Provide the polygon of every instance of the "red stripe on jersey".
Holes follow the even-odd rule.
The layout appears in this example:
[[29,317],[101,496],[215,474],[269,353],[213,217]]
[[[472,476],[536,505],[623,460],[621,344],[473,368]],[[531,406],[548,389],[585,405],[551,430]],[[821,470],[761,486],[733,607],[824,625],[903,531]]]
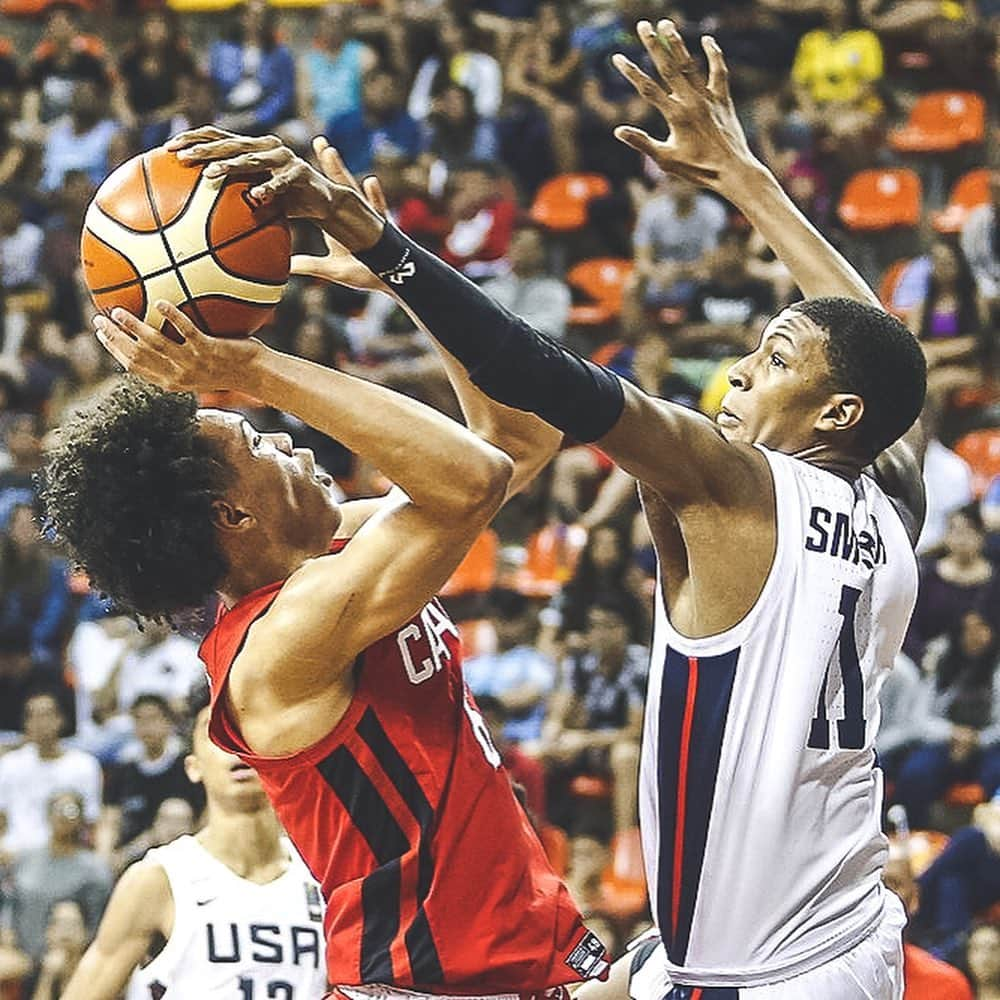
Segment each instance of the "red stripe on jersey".
[[674,933],[678,927],[682,884],[688,772],[690,745],[698,683],[698,657],[688,657],[689,671],[687,693],[682,728],[679,759],[673,866],[672,897],[672,926]]

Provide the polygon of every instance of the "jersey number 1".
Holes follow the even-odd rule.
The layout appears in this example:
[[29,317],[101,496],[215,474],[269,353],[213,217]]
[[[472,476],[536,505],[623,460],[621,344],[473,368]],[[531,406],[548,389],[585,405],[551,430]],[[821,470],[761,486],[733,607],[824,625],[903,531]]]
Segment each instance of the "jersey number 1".
[[[839,610],[843,619],[838,642],[838,656],[843,686],[844,718],[837,720],[838,739],[837,744],[840,749],[862,750],[865,744],[866,722],[864,715],[864,686],[857,648],[855,629],[856,609],[862,591],[845,585],[842,589]],[[816,714],[813,718],[807,747],[815,749],[830,750],[830,728],[826,705],[829,674],[829,666],[821,684]]]
[[[294,989],[292,985],[283,981],[272,981],[267,985],[266,996],[270,1000],[294,1000]],[[255,1000],[254,982],[248,978],[241,977],[238,984],[241,992],[241,1000]]]

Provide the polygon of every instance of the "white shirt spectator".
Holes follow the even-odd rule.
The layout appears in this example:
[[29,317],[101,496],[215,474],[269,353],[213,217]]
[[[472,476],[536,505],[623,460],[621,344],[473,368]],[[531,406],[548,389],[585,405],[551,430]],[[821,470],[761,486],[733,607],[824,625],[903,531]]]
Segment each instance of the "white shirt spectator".
[[556,278],[544,275],[526,278],[521,278],[512,273],[493,278],[482,286],[484,292],[511,312],[539,330],[558,340],[564,337],[571,304],[571,293],[565,283]]
[[100,183],[108,172],[109,148],[113,137],[119,129],[118,123],[109,119],[99,121],[88,131],[82,134],[75,134],[71,120],[68,116],[60,119],[52,125],[45,146],[43,157],[43,175],[40,187],[47,192],[57,191],[62,185],[66,173],[71,170],[81,170],[87,173],[95,184]]
[[205,672],[203,665],[197,654],[198,646],[192,640],[176,634],[170,634],[167,638],[151,647],[129,653],[122,663],[119,685],[119,709],[128,711],[138,695],[150,693],[160,695],[172,704],[186,701],[193,687],[204,680]]
[[[466,52],[452,62],[450,79],[471,91],[476,112],[482,118],[491,119],[497,117],[502,99],[502,74],[499,64],[492,56],[481,52]],[[431,57],[422,64],[413,83],[407,109],[411,117],[418,122],[425,120],[430,113],[432,101],[432,88],[441,64],[439,58]]]
[[719,234],[725,229],[727,222],[726,210],[716,198],[700,193],[695,196],[694,209],[684,219],[677,214],[674,198],[669,194],[656,195],[645,202],[639,212],[633,236],[635,247],[651,247],[655,261],[670,260],[690,263],[699,260],[705,253],[717,247]]
[[921,554],[939,544],[944,537],[949,514],[974,500],[971,469],[967,462],[933,437],[928,444],[925,456],[923,472],[926,494],[926,516],[917,546],[917,553]]
[[28,221],[23,221],[11,235],[0,238],[0,284],[4,289],[11,290],[37,283],[39,279],[39,269],[44,233],[40,227]]
[[881,755],[886,756],[924,739],[924,716],[925,690],[921,673],[912,660],[903,653],[898,653],[879,695],[881,720],[876,742],[876,750]]
[[49,838],[48,805],[54,793],[67,790],[79,793],[83,798],[85,819],[91,823],[96,822],[100,814],[102,777],[99,764],[93,756],[80,750],[63,747],[59,757],[42,761],[35,744],[29,743],[0,757],[0,810],[6,815],[7,829],[1,843],[6,851],[16,854],[46,846]]

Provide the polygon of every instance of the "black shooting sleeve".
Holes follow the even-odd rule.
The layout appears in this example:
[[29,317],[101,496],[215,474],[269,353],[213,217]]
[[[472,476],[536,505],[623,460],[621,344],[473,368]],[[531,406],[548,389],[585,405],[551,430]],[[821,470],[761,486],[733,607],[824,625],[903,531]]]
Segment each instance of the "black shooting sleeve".
[[439,342],[466,368],[473,383],[496,402],[534,414],[582,443],[597,440],[613,428],[624,409],[624,390],[619,376],[556,343],[496,303],[469,280],[387,223],[380,239],[372,249],[356,253],[356,257],[383,280],[416,315]]

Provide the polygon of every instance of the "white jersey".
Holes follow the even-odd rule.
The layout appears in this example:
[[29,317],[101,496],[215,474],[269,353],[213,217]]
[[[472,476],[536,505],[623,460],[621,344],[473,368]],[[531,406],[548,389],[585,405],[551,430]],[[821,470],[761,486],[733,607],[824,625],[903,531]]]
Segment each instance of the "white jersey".
[[149,964],[133,973],[126,1000],[320,1000],[327,990],[322,901],[317,884],[289,841],[282,840],[291,861],[285,874],[263,886],[243,879],[206,851],[194,837],[183,836],[166,846],[148,851],[146,858],[163,866],[173,895],[175,913],[173,930],[164,947]]
[[653,912],[669,957],[668,972],[676,984],[737,987],[769,984],[809,970],[847,951],[873,930],[884,910],[880,875],[888,848],[880,829],[881,773],[874,765],[873,745],[879,722],[878,694],[903,640],[915,600],[918,574],[912,547],[900,517],[878,485],[865,475],[854,484],[798,459],[762,449],[772,470],[776,497],[777,549],[768,578],[754,607],[740,623],[718,636],[686,639],[671,626],[659,591],[642,751],[640,804],[643,850]]

